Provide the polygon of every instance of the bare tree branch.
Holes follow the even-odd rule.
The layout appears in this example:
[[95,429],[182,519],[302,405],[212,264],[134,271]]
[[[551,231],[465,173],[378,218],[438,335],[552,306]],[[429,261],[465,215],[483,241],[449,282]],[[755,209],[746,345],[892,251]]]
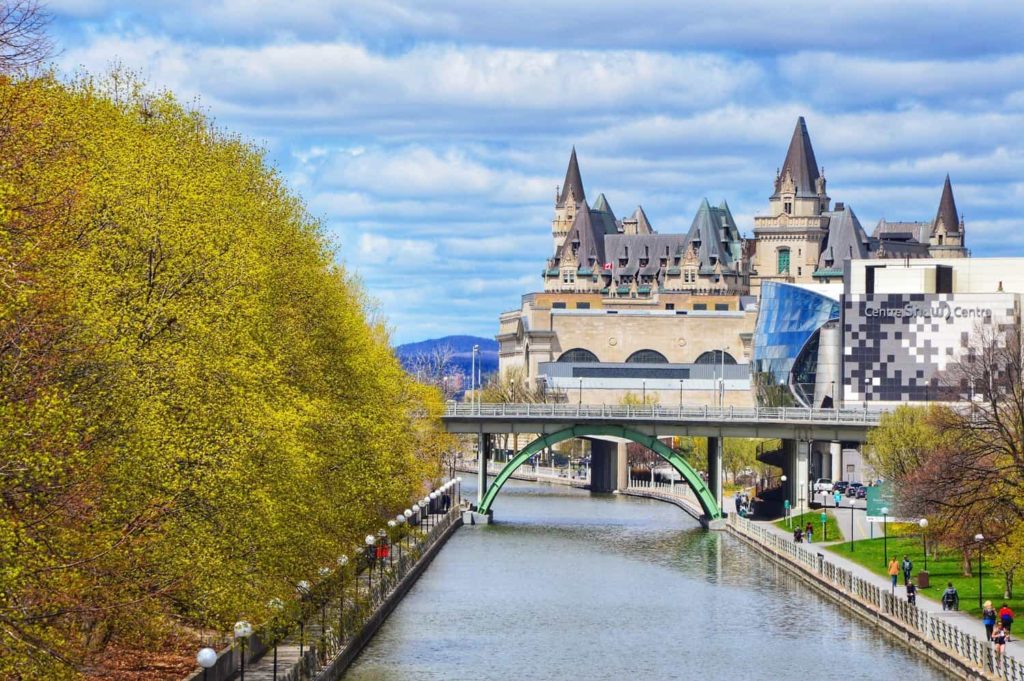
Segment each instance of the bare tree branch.
[[0,73],[10,73],[39,65],[53,56],[53,45],[46,32],[51,17],[37,0],[0,0]]

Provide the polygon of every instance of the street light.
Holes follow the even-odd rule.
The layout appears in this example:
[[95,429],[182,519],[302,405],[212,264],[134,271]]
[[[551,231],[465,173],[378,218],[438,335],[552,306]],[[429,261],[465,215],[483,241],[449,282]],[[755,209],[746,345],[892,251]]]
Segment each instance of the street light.
[[787,492],[785,488],[785,484],[788,479],[784,474],[779,477],[783,487],[784,503],[784,509],[788,527],[792,530],[792,523],[790,515],[790,504]]
[[888,566],[887,547],[887,521],[888,507],[882,507],[880,510],[883,516],[883,537],[884,559],[884,565]]
[[[341,555],[337,560],[338,570],[340,577],[339,606],[339,615],[338,646],[340,650],[344,641],[344,610],[345,588],[345,568],[349,561],[347,555]],[[275,671],[275,679],[276,677],[276,669]]]
[[980,533],[975,535],[974,539],[978,544],[978,586],[979,590],[978,597],[978,604],[979,608],[983,608],[983,599],[982,592],[983,588],[982,583],[982,571],[983,567],[982,560],[982,543],[984,540],[984,535]]
[[206,681],[208,673],[208,669],[213,667],[217,661],[217,653],[213,648],[205,647],[199,650],[196,657],[198,665],[203,668],[203,679]]
[[850,540],[850,549],[851,553],[854,552],[854,518],[855,498],[849,498],[850,512],[851,519]]
[[239,642],[241,648],[240,661],[240,681],[244,681],[245,675],[245,650],[248,637],[252,635],[253,631],[252,625],[248,622],[244,620],[240,620],[234,624],[234,636]]
[[[309,594],[310,588],[309,582],[305,580],[300,580],[295,587],[301,601]],[[304,631],[305,619],[302,617],[299,618],[300,638],[300,643],[299,658],[302,660],[304,643]]]
[[368,560],[368,597],[372,589],[372,578],[375,559],[374,546],[376,542],[376,537],[371,534],[365,537],[365,543],[367,547],[366,552]]
[[926,518],[921,518],[918,523],[922,530],[922,538],[924,554],[924,572],[928,573],[927,562],[927,547],[926,530],[928,526],[929,522]]
[[460,506],[461,504],[461,486],[462,480],[461,476],[456,478],[457,488],[457,501]]
[[479,352],[479,345],[473,345],[472,348],[471,371],[471,387],[473,394],[473,401],[477,401],[476,382],[476,375],[477,377],[476,368],[477,356]]

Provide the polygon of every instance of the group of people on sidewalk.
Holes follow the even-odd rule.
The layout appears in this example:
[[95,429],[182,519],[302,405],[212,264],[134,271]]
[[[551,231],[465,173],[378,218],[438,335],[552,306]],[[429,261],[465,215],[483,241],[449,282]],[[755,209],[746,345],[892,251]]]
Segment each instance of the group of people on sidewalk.
[[994,608],[991,601],[986,601],[983,606],[982,618],[986,631],[987,639],[992,642],[998,652],[1004,652],[1006,643],[1010,641],[1011,628],[1014,620],[1014,611],[1004,602],[998,612]]
[[805,541],[812,544],[814,531],[814,525],[809,521],[804,528],[797,526],[794,530],[794,542],[799,543]]

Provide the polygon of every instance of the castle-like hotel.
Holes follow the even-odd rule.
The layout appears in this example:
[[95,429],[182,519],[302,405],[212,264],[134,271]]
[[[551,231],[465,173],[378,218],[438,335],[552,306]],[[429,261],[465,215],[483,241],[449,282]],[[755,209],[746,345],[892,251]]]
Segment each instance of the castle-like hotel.
[[614,403],[630,393],[651,391],[663,404],[672,401],[731,404],[751,404],[750,366],[759,298],[769,281],[829,291],[841,289],[845,270],[851,261],[875,259],[965,258],[965,226],[957,211],[948,175],[944,183],[934,220],[915,222],[879,222],[869,237],[850,205],[831,200],[803,118],[797,121],[784,161],[775,176],[765,213],[754,218],[752,239],[744,239],[725,200],[716,206],[703,200],[686,234],[658,233],[641,206],[627,216],[617,217],[602,193],[589,202],[574,148],[562,186],[557,190],[552,223],[553,251],[543,271],[543,289],[523,296],[521,308],[500,315],[500,369],[521,366],[531,382],[575,402]]
[[755,217],[751,241],[742,238],[726,202],[714,207],[705,198],[686,234],[659,234],[654,230],[641,206],[622,220],[615,217],[603,193],[588,205],[575,150],[571,154],[565,180],[556,198],[552,231],[555,249],[544,273],[544,291],[599,293],[604,298],[645,300],[678,293],[757,294],[763,281],[775,280],[793,283],[828,283],[842,277],[844,260],[871,258],[964,257],[964,224],[958,216],[948,175],[944,185],[935,219],[927,222],[879,222],[869,238],[849,204],[833,203],[827,193],[825,178],[817,163],[803,117],[798,120],[785,158],[775,178],[766,214]]

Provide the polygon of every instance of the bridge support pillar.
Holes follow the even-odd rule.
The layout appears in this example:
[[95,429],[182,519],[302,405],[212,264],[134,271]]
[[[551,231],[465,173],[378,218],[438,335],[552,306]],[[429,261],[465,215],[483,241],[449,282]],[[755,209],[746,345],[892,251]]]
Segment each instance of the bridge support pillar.
[[785,456],[785,473],[788,479],[785,485],[785,497],[790,501],[792,513],[800,513],[808,510],[809,477],[810,473],[809,460],[810,441],[796,439],[783,440],[783,448]]
[[616,489],[620,491],[625,491],[629,485],[628,449],[627,449],[628,443],[624,442],[617,443],[616,466]]
[[490,440],[489,436],[481,432],[478,436],[478,456],[477,505],[481,504],[487,489],[487,464],[489,457]]
[[722,506],[722,473],[723,469],[722,464],[722,438],[718,437],[707,437],[708,486],[714,497],[716,503],[720,509]]
[[603,440],[589,438],[591,453],[590,480],[590,488],[592,492],[612,492],[618,489],[619,453],[619,443]]
[[831,468],[830,473],[832,481],[837,481],[843,479],[842,454],[842,442],[832,441],[829,446],[831,462]]

